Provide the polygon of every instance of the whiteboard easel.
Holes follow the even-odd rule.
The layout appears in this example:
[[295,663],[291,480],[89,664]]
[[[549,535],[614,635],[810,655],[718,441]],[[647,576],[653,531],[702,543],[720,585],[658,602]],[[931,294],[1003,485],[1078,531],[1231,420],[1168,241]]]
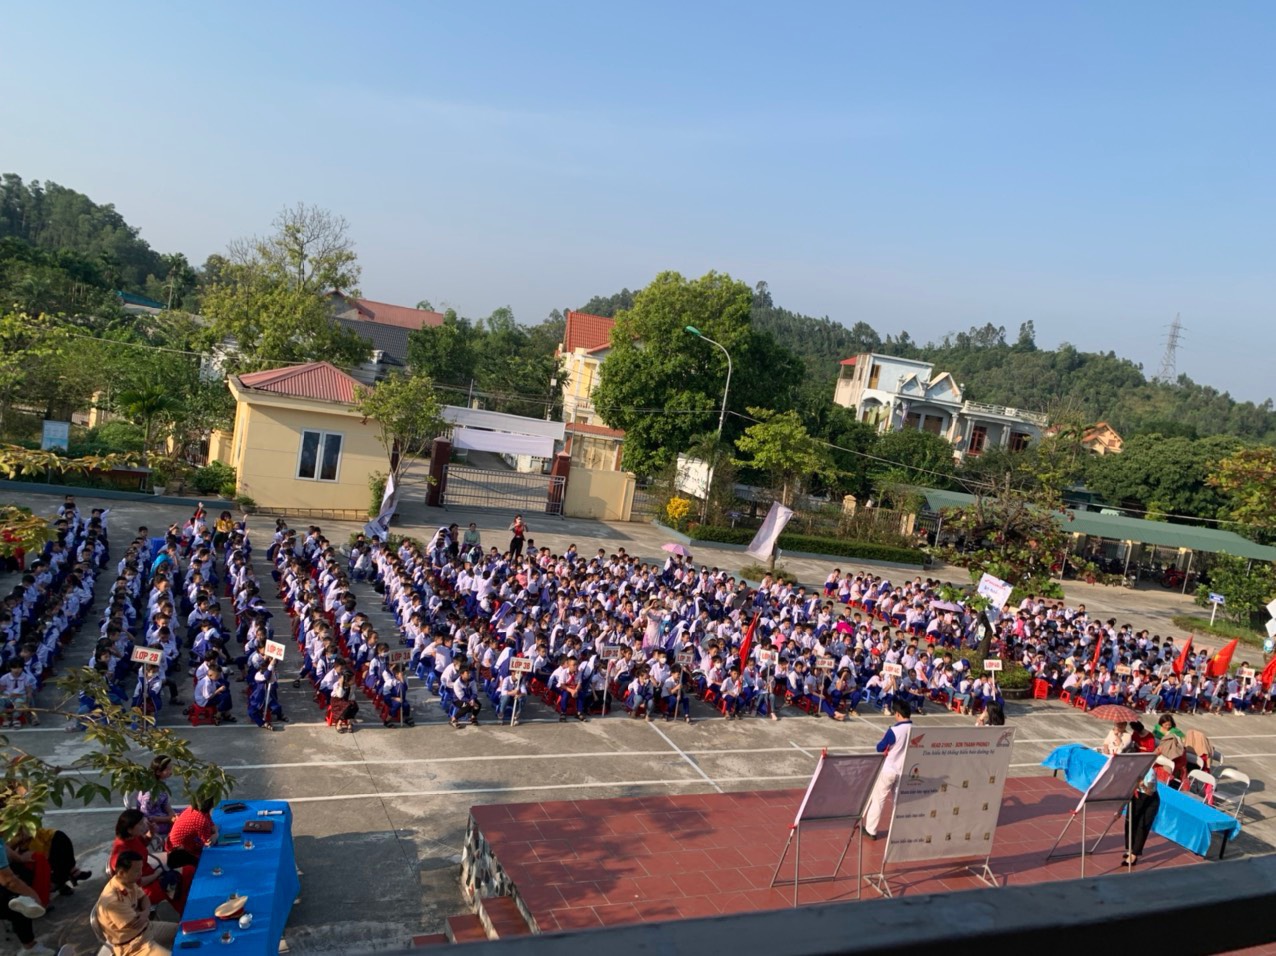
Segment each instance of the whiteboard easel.
[[[1077,807],[1071,813],[1066,824],[1046,858],[1047,862],[1055,856],[1057,848],[1079,814],[1081,822],[1080,861],[1081,877],[1085,877],[1086,837],[1086,810],[1089,805],[1117,805],[1116,813],[1096,840],[1089,852],[1093,854],[1116,821],[1124,814],[1128,815],[1135,789],[1155,764],[1157,753],[1138,752],[1110,756],[1083,795]],[[1127,829],[1126,849],[1127,871],[1132,867],[1128,862],[1130,850],[1129,841],[1131,834]],[[1077,854],[1058,854],[1062,857]]]
[[[793,885],[793,906],[797,906],[800,883],[829,882],[837,879],[852,841],[858,840],[856,883],[856,899],[861,896],[863,832],[859,824],[886,757],[879,753],[831,756],[824,750],[796,814],[783,850],[774,872],[770,886],[775,886],[791,845],[795,845]],[[831,875],[801,878],[800,873],[801,834],[804,826],[811,829],[824,829],[849,826],[850,832],[843,850]]]

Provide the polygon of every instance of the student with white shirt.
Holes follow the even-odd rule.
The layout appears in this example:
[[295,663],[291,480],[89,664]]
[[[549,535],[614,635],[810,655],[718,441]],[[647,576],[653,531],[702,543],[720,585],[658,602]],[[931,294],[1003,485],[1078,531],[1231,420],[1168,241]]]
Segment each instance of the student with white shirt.
[[874,840],[878,839],[882,813],[886,799],[893,796],[899,779],[902,774],[912,730],[911,713],[908,703],[897,698],[891,705],[896,720],[876,746],[877,752],[886,754],[886,758],[879,773],[861,825],[865,835]]

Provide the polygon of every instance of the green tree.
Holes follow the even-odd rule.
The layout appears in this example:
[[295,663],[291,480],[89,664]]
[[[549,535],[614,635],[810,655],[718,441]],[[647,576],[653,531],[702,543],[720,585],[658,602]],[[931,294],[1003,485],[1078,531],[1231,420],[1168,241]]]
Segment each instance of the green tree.
[[1241,626],[1253,627],[1266,605],[1276,594],[1276,565],[1225,554],[1215,554],[1209,566],[1209,585],[1199,585],[1194,602],[1203,607],[1210,607],[1209,594],[1213,592],[1223,594],[1227,602],[1218,609],[1224,617]]
[[996,487],[980,494],[970,506],[946,509],[942,513],[945,530],[964,539],[966,549],[947,549],[943,556],[949,563],[969,569],[974,580],[989,572],[1025,592],[1061,596],[1061,592],[1051,580],[1053,566],[1061,562],[1068,547],[1069,537],[1059,520],[1064,513],[1061,500],[1050,491],[1026,491],[1016,487],[1008,473]]
[[358,411],[376,424],[381,443],[391,464],[391,473],[397,472],[403,459],[420,457],[432,441],[445,427],[432,382],[427,375],[415,374],[411,375],[393,374],[371,388],[360,388],[356,405]]
[[266,260],[230,264],[221,270],[218,279],[204,290],[200,304],[207,323],[203,336],[205,349],[225,349],[227,371],[240,373],[324,359],[341,367],[353,367],[367,360],[370,351],[366,341],[331,321],[328,303],[320,292],[294,284],[289,274]]
[[1225,494],[1207,481],[1216,463],[1238,450],[1241,445],[1240,439],[1224,436],[1213,436],[1198,440],[1152,434],[1138,436],[1127,441],[1121,454],[1092,457],[1087,463],[1087,485],[1110,502],[1155,513],[1210,518],[1217,518],[1227,505]]
[[823,443],[811,436],[795,411],[778,412],[750,406],[748,414],[759,421],[748,426],[735,443],[739,451],[747,457],[734,460],[737,465],[754,469],[767,475],[782,504],[790,506],[806,480],[816,477],[827,479],[835,474],[834,466]]
[[162,385],[154,384],[139,389],[122,392],[117,398],[117,404],[129,416],[140,421],[144,437],[141,455],[141,465],[147,467],[149,453],[157,439],[156,428],[174,415],[180,407],[180,401],[165,390]]
[[[82,732],[89,747],[79,755],[64,759],[44,759],[16,745],[8,738],[0,737],[0,756],[6,769],[0,787],[0,832],[7,836],[33,832],[44,824],[44,816],[51,808],[117,800],[125,794],[156,785],[149,765],[155,756],[168,756],[187,800],[207,799],[220,800],[232,793],[236,780],[219,765],[196,757],[187,741],[171,729],[156,727],[152,717],[142,715],[137,709],[112,703],[103,677],[90,667],[71,670],[54,685],[63,698],[55,707],[36,710],[67,721]],[[82,693],[96,704],[93,714],[80,716],[76,705]]]
[[481,337],[481,331],[476,329],[469,320],[459,317],[454,309],[448,309],[440,326],[425,326],[409,333],[407,360],[412,372],[424,375],[441,384],[468,386],[477,369],[477,344]]
[[1225,513],[1227,517],[1241,526],[1237,529],[1250,535],[1268,538],[1276,534],[1276,450],[1269,446],[1241,448],[1217,463],[1207,478],[1207,484],[1226,495]]
[[928,487],[945,488],[951,486],[950,476],[955,473],[953,445],[941,437],[925,431],[906,429],[881,434],[871,452],[877,458],[869,465],[869,477],[876,488],[897,485],[923,485]]
[[[594,402],[607,425],[625,430],[624,466],[645,475],[660,473],[700,436],[716,428],[728,366],[720,350],[687,334],[688,324],[723,345],[731,355],[734,367],[728,410],[757,405],[783,410],[792,405],[793,391],[803,375],[799,361],[771,337],[752,328],[750,316],[752,293],[748,286],[716,272],[691,281],[674,272],[663,272],[635,296],[633,307],[617,314],[610,351],[602,365]],[[740,420],[728,415],[724,436],[730,442],[743,431]]]

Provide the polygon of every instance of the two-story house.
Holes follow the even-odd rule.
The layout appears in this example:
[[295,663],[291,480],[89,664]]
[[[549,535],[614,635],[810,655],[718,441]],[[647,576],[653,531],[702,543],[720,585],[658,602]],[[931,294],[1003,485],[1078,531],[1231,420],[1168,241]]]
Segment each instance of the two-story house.
[[952,442],[956,458],[978,455],[991,448],[1021,450],[1040,437],[1047,424],[1046,416],[1013,408],[964,400],[963,387],[947,372],[935,374],[933,363],[873,353],[865,353],[842,360],[833,402],[855,410],[857,419],[875,426],[880,431],[913,430],[928,431]]
[[567,310],[563,343],[557,353],[562,363],[563,422],[596,425],[604,424],[593,405],[592,394],[599,381],[599,370],[611,347],[611,334],[615,324],[613,319],[575,311]]

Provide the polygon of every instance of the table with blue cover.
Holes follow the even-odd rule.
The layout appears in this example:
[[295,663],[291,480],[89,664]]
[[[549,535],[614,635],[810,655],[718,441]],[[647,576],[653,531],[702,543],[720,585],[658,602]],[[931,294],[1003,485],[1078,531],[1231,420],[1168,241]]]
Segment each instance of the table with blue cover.
[[[248,850],[241,844],[206,847],[201,856],[183,915],[183,922],[214,916],[214,909],[234,893],[248,896],[246,911],[253,914],[252,926],[242,930],[237,921],[219,921],[215,930],[191,934],[179,932],[173,951],[184,953],[207,951],[218,956],[240,954],[259,956],[276,956],[287,918],[300,889],[294,857],[291,806],[285,801],[242,801],[248,808],[238,812],[226,812],[226,802],[211,812],[222,837],[239,834],[254,845]],[[244,823],[256,820],[273,821],[273,832],[242,834]],[[231,943],[222,943],[221,936],[227,930],[234,936]],[[276,815],[258,816],[260,810],[283,811]],[[221,869],[220,875],[212,875],[215,868]]]
[[[1160,783],[1158,787],[1160,806],[1152,831],[1202,857],[1207,856],[1214,833],[1223,834],[1219,857],[1223,856],[1228,841],[1241,833],[1240,821],[1191,796]],[[1108,759],[1099,752],[1080,744],[1068,744],[1056,748],[1042,761],[1042,765],[1057,772],[1062,769],[1067,785],[1083,792],[1089,787]]]

